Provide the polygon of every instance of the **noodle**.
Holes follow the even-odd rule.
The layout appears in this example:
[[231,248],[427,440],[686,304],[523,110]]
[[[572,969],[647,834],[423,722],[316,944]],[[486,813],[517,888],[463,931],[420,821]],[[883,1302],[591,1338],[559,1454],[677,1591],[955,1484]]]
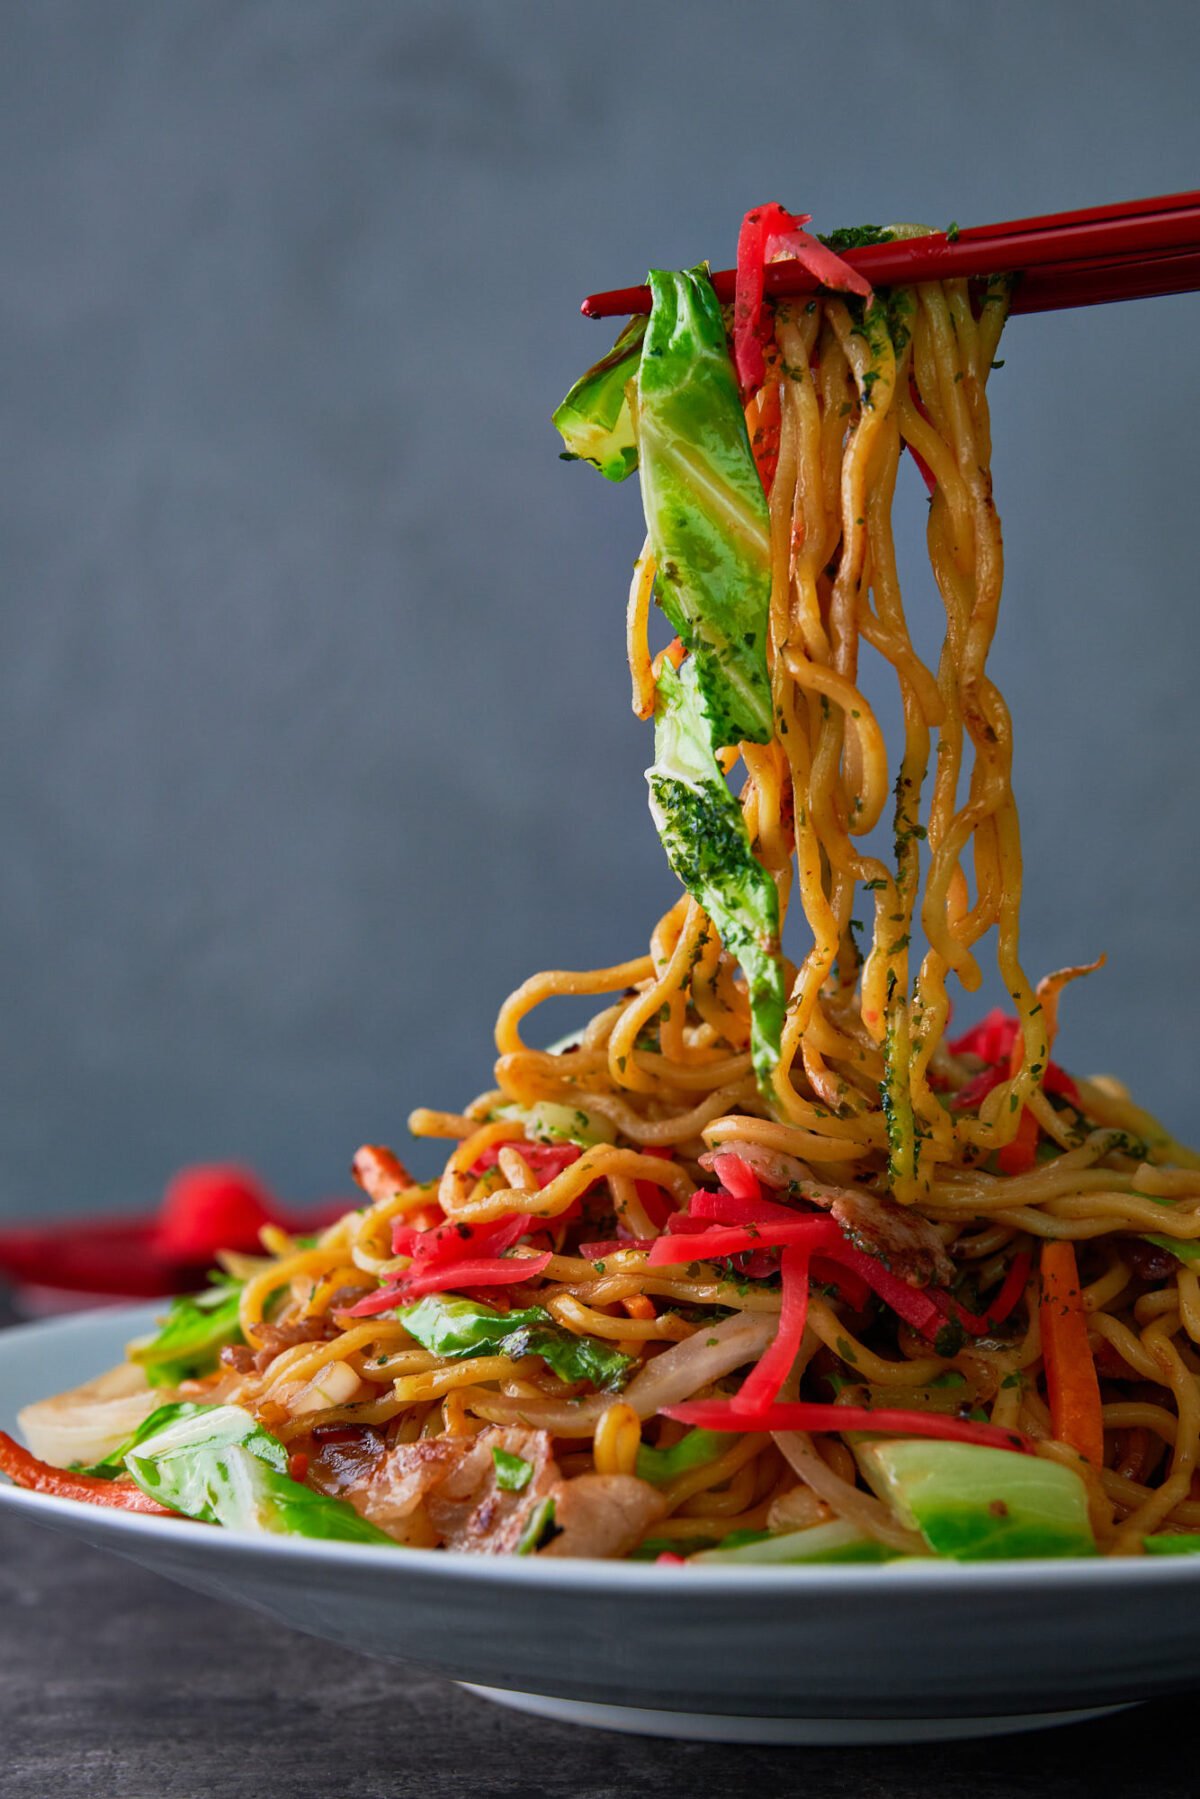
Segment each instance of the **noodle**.
[[[706,1395],[726,1399],[786,1324],[778,1247],[666,1264],[650,1259],[650,1242],[717,1216],[684,1217],[695,1191],[731,1179],[812,1221],[831,1214],[856,1249],[857,1280],[813,1269],[802,1342],[782,1387],[795,1402],[864,1404],[1024,1435],[1043,1466],[1079,1476],[1098,1547],[1133,1554],[1154,1531],[1199,1528],[1200,1280],[1186,1258],[1200,1238],[1200,1163],[1109,1079],[1074,1082],[1051,1061],[1061,989],[1085,968],[1063,970],[1034,987],[1020,961],[1022,867],[1008,709],[987,668],[1003,583],[1003,541],[992,497],[988,384],[1008,299],[1002,281],[979,297],[955,280],[864,300],[833,293],[775,305],[763,384],[746,401],[747,429],[765,491],[771,729],[766,741],[714,744],[726,773],[741,759],[740,820],[783,927],[790,909],[799,961],[777,958],[786,988],[776,1055],[764,1075],[750,963],[691,890],[662,917],[645,953],[602,970],[534,974],[503,1005],[496,1027],[496,1088],[462,1112],[415,1111],[411,1130],[452,1144],[437,1186],[385,1183],[311,1248],[272,1239],[272,1260],[245,1283],[238,1308],[243,1346],[187,1391],[247,1406],[330,1475],[325,1445],[355,1426],[371,1454],[401,1457],[421,1500],[402,1517],[373,1500],[370,1479],[332,1486],[406,1542],[457,1542],[426,1480],[431,1443],[474,1455],[485,1440],[536,1485],[539,1434],[560,1468],[559,1502],[569,1553],[628,1553],[665,1540],[688,1551],[784,1520],[843,1520],[883,1553],[928,1554],[931,1542],[886,1497],[856,1435],[748,1425],[677,1468],[689,1440],[663,1410]],[[930,482],[927,548],[946,623],[935,667],[916,652],[900,594],[892,510],[909,451]],[[432,1286],[488,1320],[475,1345],[422,1337],[409,1309],[360,1318],[354,1307],[412,1279],[439,1230],[470,1240],[461,1282]],[[673,578],[650,533],[635,564],[625,623],[635,713],[651,718],[693,646],[651,651],[652,601]],[[950,1041],[950,982],[977,991],[985,952],[993,954],[1013,1015]],[[525,1035],[545,1001],[584,994],[599,1002],[590,1025],[555,1051],[533,1048]],[[1065,1244],[1077,1246],[1075,1366],[1067,1363],[1048,1269]],[[871,657],[896,678],[902,726],[893,767],[859,665]],[[738,554],[752,553],[757,527],[725,494]],[[1090,1379],[1099,1454],[1078,1432]],[[921,1294],[937,1293],[942,1330],[922,1327]],[[874,847],[892,793],[894,854]],[[681,466],[700,483],[700,451],[674,444]],[[611,1387],[585,1370],[621,1367]],[[987,1312],[1012,1287],[1004,1318]]]

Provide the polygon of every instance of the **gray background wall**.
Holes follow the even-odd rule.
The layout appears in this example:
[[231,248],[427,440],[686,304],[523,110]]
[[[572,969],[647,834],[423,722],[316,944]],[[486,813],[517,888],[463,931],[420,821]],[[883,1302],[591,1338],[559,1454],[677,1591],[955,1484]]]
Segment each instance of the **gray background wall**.
[[[647,735],[627,711],[621,620],[627,570],[639,540],[637,498],[558,462],[547,413],[608,336],[576,316],[581,293],[705,254],[727,263],[742,209],[776,196],[832,224],[898,218],[967,223],[1186,187],[1197,180],[1196,11],[1185,4],[716,3],[355,3],[9,0],[0,9],[0,128],[3,598],[0,602],[0,1210],[10,1214],[147,1204],[182,1159],[241,1156],[296,1198],[337,1190],[357,1141],[401,1138],[410,1104],[455,1105],[488,1082],[491,1019],[503,994],[536,965],[587,965],[632,954],[673,889],[643,807]],[[1007,528],[1009,597],[994,665],[1015,709],[1030,877],[1025,950],[1035,972],[1108,948],[1112,964],[1068,1005],[1063,1058],[1127,1073],[1179,1129],[1198,1135],[1194,890],[1200,850],[1194,542],[1200,297],[1014,322],[994,391],[999,499]],[[922,511],[914,494],[904,553],[918,571]]]

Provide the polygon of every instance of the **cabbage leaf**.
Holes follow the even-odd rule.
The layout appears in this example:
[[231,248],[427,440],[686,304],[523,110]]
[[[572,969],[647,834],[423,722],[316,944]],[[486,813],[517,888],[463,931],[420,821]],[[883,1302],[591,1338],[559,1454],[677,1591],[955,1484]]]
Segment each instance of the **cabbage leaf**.
[[768,506],[751,448],[720,309],[705,267],[686,271],[651,271],[653,303],[638,370],[636,422],[644,513],[657,566],[656,595],[671,624],[696,661],[698,679],[718,748],[744,740],[766,744],[772,736],[772,704],[766,658],[771,572]]
[[239,1321],[239,1301],[243,1283],[219,1275],[208,1290],[195,1295],[180,1295],[172,1300],[159,1332],[149,1341],[131,1346],[127,1359],[144,1368],[149,1386],[177,1386],[182,1380],[200,1378],[216,1369],[220,1349],[244,1342]]
[[250,1531],[394,1546],[393,1539],[363,1518],[348,1503],[319,1492],[289,1477],[287,1449],[240,1406],[182,1403],[159,1408],[141,1426],[121,1453],[122,1464],[141,1490],[164,1505],[194,1520]]
[[613,483],[623,481],[638,467],[638,452],[629,399],[629,384],[635,380],[647,323],[645,316],[636,316],[625,326],[612,349],[574,384],[552,416],[566,446],[563,460],[586,460]]
[[455,1360],[484,1353],[518,1359],[529,1354],[538,1356],[565,1382],[587,1381],[602,1391],[614,1391],[624,1385],[635,1365],[635,1360],[598,1339],[572,1333],[556,1323],[541,1306],[501,1313],[468,1299],[430,1295],[397,1313],[410,1335],[426,1349],[444,1359]]
[[768,507],[751,448],[721,313],[706,267],[683,271],[650,271],[651,317],[631,320],[610,352],[575,384],[553,416],[571,459],[587,460],[609,479],[618,482],[639,466],[646,523],[657,567],[656,598],[677,634],[696,659],[701,686],[719,747],[745,740],[765,744],[771,737],[772,713],[766,649],[771,578]]
[[659,676],[655,723],[655,762],[647,772],[651,812],[674,873],[716,926],[726,949],[738,959],[746,978],[751,1008],[753,1064],[761,1082],[767,1083],[778,1061],[785,1004],[785,984],[779,942],[778,896],[774,881],[753,853],[740,807],[732,795],[715,757],[713,729],[706,711],[696,659],[688,657],[677,672],[665,661]]

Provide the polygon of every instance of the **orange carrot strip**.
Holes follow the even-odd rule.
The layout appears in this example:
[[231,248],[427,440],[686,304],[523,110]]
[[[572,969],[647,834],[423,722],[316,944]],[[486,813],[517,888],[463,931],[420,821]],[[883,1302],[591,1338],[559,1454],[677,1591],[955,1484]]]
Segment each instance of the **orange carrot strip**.
[[646,1294],[634,1294],[623,1299],[622,1304],[626,1312],[630,1318],[643,1321],[652,1320],[656,1317],[656,1309],[651,1299]]
[[1036,1165],[1038,1144],[1040,1135],[1038,1122],[1027,1106],[1022,1112],[1017,1134],[1011,1142],[999,1149],[996,1156],[997,1166],[1002,1174],[1012,1176],[1026,1173]]
[[0,1432],[0,1470],[21,1487],[108,1508],[172,1517],[179,1515],[152,1499],[132,1482],[124,1479],[109,1480],[59,1468],[39,1460],[4,1432]]
[[1074,1448],[1098,1470],[1103,1464],[1103,1430],[1099,1384],[1094,1359],[1088,1342],[1087,1325],[1073,1244],[1067,1240],[1048,1240],[1043,1244],[1040,1263],[1041,1285],[1040,1315],[1043,1357],[1054,1437]]

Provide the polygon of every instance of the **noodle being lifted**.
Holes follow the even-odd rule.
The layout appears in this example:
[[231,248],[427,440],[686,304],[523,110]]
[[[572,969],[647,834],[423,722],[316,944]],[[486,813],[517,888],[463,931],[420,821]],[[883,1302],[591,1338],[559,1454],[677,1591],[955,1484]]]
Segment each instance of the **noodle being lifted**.
[[[1008,711],[985,667],[1000,598],[1003,548],[991,492],[987,384],[1007,308],[1005,282],[872,292],[836,254],[856,233],[822,243],[776,206],[746,216],[732,316],[723,316],[705,269],[652,275],[653,308],[573,390],[555,417],[570,452],[617,481],[638,469],[649,530],[628,601],[628,647],[636,712],[655,723],[650,808],[683,894],[654,929],[648,953],[603,971],[536,975],[505,1003],[497,1027],[496,1087],[459,1114],[416,1112],[411,1130],[454,1144],[439,1183],[417,1184],[388,1150],[360,1150],[354,1172],[369,1201],[309,1244],[264,1231],[269,1260],[231,1258],[210,1294],[175,1304],[161,1333],[100,1384],[27,1409],[22,1424],[38,1460],[7,1443],[2,1464],[28,1485],[235,1526],[452,1549],[752,1562],[1123,1553],[1199,1549],[1200,1163],[1109,1080],[1075,1080],[1052,1061],[1060,993],[1081,967],[1030,984],[1018,955],[1022,869]],[[897,471],[907,448],[931,491],[927,545],[946,620],[936,669],[915,653],[899,592],[891,519]],[[989,939],[1012,1007],[949,1039],[949,980],[974,993]],[[858,671],[865,650],[889,664],[899,686],[904,738],[894,776]],[[594,994],[600,1007],[584,1030],[550,1051],[526,1042],[526,1020],[542,1000]],[[763,265],[784,255],[803,259],[823,284],[819,299],[764,303]],[[655,599],[677,636],[655,656],[647,638]],[[873,847],[894,790],[892,855]],[[794,966],[780,944],[789,903],[800,957]]]

